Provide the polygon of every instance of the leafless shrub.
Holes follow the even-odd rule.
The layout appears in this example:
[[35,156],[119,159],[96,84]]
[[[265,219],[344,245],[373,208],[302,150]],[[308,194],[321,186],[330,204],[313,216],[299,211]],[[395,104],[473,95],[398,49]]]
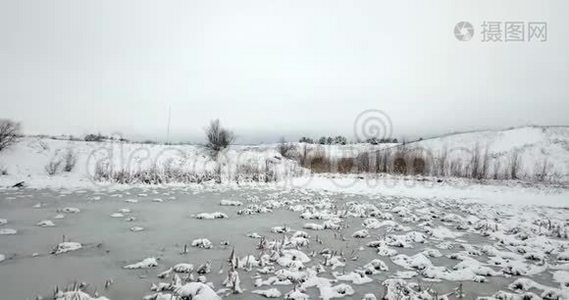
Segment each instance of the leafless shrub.
[[110,165],[108,161],[101,161],[96,163],[93,178],[96,181],[123,184],[156,184],[179,183],[193,183],[214,182],[220,184],[225,179],[239,183],[244,182],[273,182],[278,180],[278,174],[277,169],[273,162],[268,159],[263,162],[249,161],[242,162],[235,165],[234,169],[222,168],[222,164],[218,163],[208,168],[203,168],[195,169],[186,165],[175,165],[171,160],[167,160],[162,163],[141,169],[122,169],[114,170]]
[[219,175],[214,171],[208,171],[198,172],[191,170],[187,170],[167,168],[162,169],[155,166],[150,167],[146,169],[134,170],[122,169],[114,170],[106,163],[101,163],[96,165],[93,179],[102,182],[109,182],[121,184],[154,184],[179,183],[200,183],[210,181],[217,181]]
[[519,155],[519,152],[516,150],[512,152],[509,163],[508,170],[508,178],[511,179],[515,179],[513,180],[519,179],[519,174],[521,167],[521,163]]
[[306,163],[308,158],[308,148],[306,144],[302,144],[299,152],[298,153],[297,160],[301,167],[306,167]]
[[547,158],[543,160],[544,161],[540,164],[537,164],[536,162],[535,172],[535,176],[537,181],[541,182],[545,181],[549,173],[550,165],[548,162]]
[[223,177],[229,179],[227,180],[232,180],[238,183],[247,182],[265,182],[265,183],[277,181],[279,177],[277,170],[277,166],[273,160],[269,158],[262,161],[252,160],[248,160],[241,162],[237,163],[234,170],[229,169]]
[[391,151],[389,150],[381,152],[378,152],[377,158],[378,157],[379,158],[377,162],[377,169],[376,167],[377,172],[388,172],[390,163],[390,155]]
[[458,158],[454,158],[456,159],[452,159],[449,166],[449,172],[450,176],[455,177],[465,177],[465,174],[462,160]]
[[220,124],[219,118],[215,120],[211,121],[209,125],[205,130],[207,141],[205,147],[210,150],[213,154],[217,154],[220,151],[228,147],[235,139],[234,134],[230,131],[222,127]]
[[277,150],[279,154],[283,157],[291,159],[297,157],[298,153],[296,153],[296,147],[293,143],[289,143],[283,138],[281,138],[277,147]]
[[394,158],[393,163],[392,169],[393,173],[402,175],[406,174],[407,170],[407,163],[405,159],[402,155],[399,155]]
[[483,155],[479,144],[476,144],[473,150],[470,151],[471,155],[471,159],[467,167],[469,170],[469,178],[472,178],[480,180],[486,178],[487,178],[488,172],[489,157],[488,154],[488,146]]
[[62,160],[57,159],[53,158],[45,167],[45,170],[49,176],[52,176],[56,174],[59,170],[62,163]]
[[346,174],[347,173],[357,173],[356,163],[356,159],[351,157],[340,157],[342,158],[335,159],[332,163],[332,167],[334,172]]
[[77,161],[77,158],[74,152],[70,149],[69,148],[65,155],[64,159],[64,163],[63,170],[66,172],[71,172],[75,166]]
[[358,171],[364,173],[377,173],[377,169],[376,158],[378,154],[379,156],[379,152],[362,152],[364,153],[359,153],[354,160]]
[[447,145],[445,145],[442,150],[438,158],[435,162],[436,164],[437,175],[440,176],[446,176],[447,174],[446,170],[447,172],[448,149]]
[[0,151],[1,151],[12,145],[16,143],[20,134],[20,130],[21,128],[19,123],[10,120],[4,119],[0,119]]
[[501,167],[501,163],[499,159],[495,159],[494,161],[493,170],[493,174],[492,178],[495,180],[501,179],[500,172]]
[[321,148],[317,148],[309,154],[305,163],[305,167],[309,168],[311,170],[316,173],[321,173],[330,172],[331,168],[331,162],[327,156],[325,151]]
[[471,153],[471,158],[470,162],[467,166],[467,167],[470,171],[469,177],[472,178],[480,179],[481,174],[480,173],[480,167],[479,169],[480,161],[480,148],[479,144],[476,144],[475,147]]
[[479,169],[479,179],[487,178],[489,169],[490,159],[488,151],[488,146],[487,146],[483,155],[481,165]]

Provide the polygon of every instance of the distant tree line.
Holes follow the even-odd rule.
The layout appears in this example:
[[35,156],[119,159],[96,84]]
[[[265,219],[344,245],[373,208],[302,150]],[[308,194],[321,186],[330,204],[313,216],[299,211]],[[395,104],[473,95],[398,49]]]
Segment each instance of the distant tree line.
[[388,143],[398,143],[398,140],[395,138],[383,138],[379,139],[374,137],[375,138],[370,138],[366,140],[366,143],[372,144],[374,145]]
[[[316,144],[327,145],[343,145],[348,144],[347,138],[339,135],[335,137],[327,136],[323,136],[318,139],[314,139],[307,137],[301,137],[299,140],[300,143]],[[396,138],[390,139],[392,138],[369,138],[364,142],[375,145],[385,143],[398,143],[398,140]]]

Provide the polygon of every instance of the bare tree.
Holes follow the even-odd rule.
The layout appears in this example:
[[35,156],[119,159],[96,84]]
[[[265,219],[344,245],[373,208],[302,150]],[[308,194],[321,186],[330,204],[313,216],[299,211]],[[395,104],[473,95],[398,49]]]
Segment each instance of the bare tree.
[[20,124],[16,122],[6,119],[0,119],[0,151],[1,151],[17,142],[17,140],[20,135]]
[[205,130],[206,135],[207,139],[206,148],[207,148],[216,154],[220,151],[228,147],[235,139],[233,132],[226,129],[221,126],[219,119],[211,121],[209,125]]

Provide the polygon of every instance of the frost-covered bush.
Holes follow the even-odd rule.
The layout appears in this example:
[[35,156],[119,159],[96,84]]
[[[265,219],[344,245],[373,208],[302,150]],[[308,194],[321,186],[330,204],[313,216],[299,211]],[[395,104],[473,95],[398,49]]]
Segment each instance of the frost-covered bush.
[[0,119],[0,151],[1,151],[16,143],[18,138],[20,135],[20,130],[21,128],[19,123],[10,120],[4,119]]

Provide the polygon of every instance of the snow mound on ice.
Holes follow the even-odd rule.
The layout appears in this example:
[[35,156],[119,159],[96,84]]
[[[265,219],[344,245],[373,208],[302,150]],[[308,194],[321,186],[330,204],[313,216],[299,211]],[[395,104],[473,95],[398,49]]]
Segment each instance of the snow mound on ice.
[[154,267],[158,266],[158,263],[156,258],[152,257],[151,258],[147,258],[139,262],[133,264],[127,265],[122,268],[126,269],[142,269]]
[[58,255],[59,254],[65,253],[78,250],[82,248],[81,244],[77,242],[61,242],[63,243],[59,243],[52,251],[52,254]]
[[196,219],[209,219],[207,220],[216,219],[225,219],[229,217],[225,214],[220,212],[214,212],[212,213],[200,213],[195,216]]

